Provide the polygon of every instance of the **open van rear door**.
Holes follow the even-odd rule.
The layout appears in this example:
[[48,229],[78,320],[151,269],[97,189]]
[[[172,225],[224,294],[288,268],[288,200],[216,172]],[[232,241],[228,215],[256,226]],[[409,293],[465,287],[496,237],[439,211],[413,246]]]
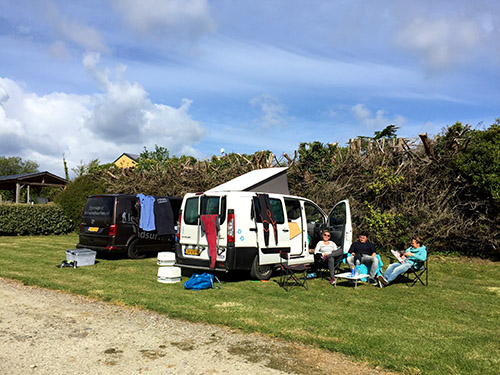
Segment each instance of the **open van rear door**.
[[348,251],[352,243],[352,227],[350,206],[348,199],[337,202],[329,214],[328,217],[327,227],[331,234],[334,242],[343,249],[344,253]]

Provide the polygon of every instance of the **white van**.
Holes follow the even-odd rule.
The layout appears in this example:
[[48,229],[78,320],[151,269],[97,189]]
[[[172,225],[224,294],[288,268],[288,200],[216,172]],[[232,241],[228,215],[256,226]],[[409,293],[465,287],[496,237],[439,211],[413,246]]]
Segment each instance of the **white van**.
[[[309,251],[321,238],[321,231],[327,228],[331,231],[333,240],[347,252],[352,242],[352,229],[350,209],[348,200],[342,200],[335,205],[328,216],[313,202],[304,198],[288,195],[285,168],[269,168],[253,171],[203,193],[189,193],[184,196],[179,217],[179,227],[176,247],[176,264],[181,267],[216,271],[249,270],[251,278],[265,280],[270,278],[273,270],[280,262],[280,251],[289,252],[294,263],[314,263],[314,257]],[[216,239],[216,259],[214,268],[210,268],[209,246],[206,234],[202,227],[202,215],[218,215],[219,229]],[[271,207],[275,223],[269,226],[267,242],[265,236],[265,226],[261,220],[259,194],[266,196]]]

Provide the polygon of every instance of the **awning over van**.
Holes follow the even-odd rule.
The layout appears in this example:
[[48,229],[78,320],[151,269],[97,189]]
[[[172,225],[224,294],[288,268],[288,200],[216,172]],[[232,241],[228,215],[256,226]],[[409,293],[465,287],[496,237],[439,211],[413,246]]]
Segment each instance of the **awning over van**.
[[287,167],[279,167],[275,168],[269,168],[254,170],[208,190],[208,192],[225,191],[244,191],[268,193],[290,194],[289,193],[288,183],[286,173]]

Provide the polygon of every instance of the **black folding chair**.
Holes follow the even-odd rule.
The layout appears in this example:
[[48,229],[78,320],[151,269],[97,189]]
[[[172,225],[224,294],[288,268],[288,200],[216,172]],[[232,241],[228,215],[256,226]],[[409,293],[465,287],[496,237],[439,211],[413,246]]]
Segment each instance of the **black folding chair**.
[[[318,277],[322,279],[322,280],[326,279],[330,280],[330,273],[328,261],[323,259],[320,254],[315,254],[315,264],[316,270]],[[334,268],[333,272],[338,274],[338,270],[343,263],[343,260],[347,258],[347,254],[342,254],[334,258],[335,263],[334,264]]]
[[[425,261],[421,262],[417,262],[410,268],[404,273],[405,278],[405,282],[407,286],[413,286],[419,281],[422,285],[427,286],[428,284],[428,256]],[[425,279],[423,280],[424,275]]]
[[301,286],[308,290],[307,278],[307,274],[310,269],[309,265],[301,264],[289,264],[291,258],[289,252],[284,251],[280,251],[280,278],[279,285],[284,288],[287,292],[295,286]]
[[[405,272],[400,275],[400,276],[404,277],[405,284],[410,287],[414,286],[418,282],[427,287],[428,283],[428,254],[425,261],[418,261],[410,268]],[[399,262],[395,257],[389,256],[390,263]]]

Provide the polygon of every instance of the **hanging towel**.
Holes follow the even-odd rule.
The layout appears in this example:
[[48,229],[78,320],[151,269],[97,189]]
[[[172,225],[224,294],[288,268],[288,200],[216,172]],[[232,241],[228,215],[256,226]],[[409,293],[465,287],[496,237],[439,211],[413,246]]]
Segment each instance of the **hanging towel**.
[[154,203],[155,201],[154,197],[145,195],[141,193],[136,194],[140,201],[140,216],[139,227],[145,231],[154,231],[155,229]]
[[174,219],[171,204],[169,199],[165,197],[156,197],[154,204],[154,213],[156,230],[158,235],[170,235],[175,234],[174,225]]
[[260,207],[260,215],[264,230],[264,240],[266,248],[269,244],[269,226],[271,223],[274,233],[276,246],[278,243],[278,239],[276,222],[268,194],[257,194],[258,199]]
[[219,220],[218,215],[201,215],[202,223],[202,229],[206,234],[209,250],[210,268],[215,268],[215,265],[217,257],[217,239],[219,228]]

